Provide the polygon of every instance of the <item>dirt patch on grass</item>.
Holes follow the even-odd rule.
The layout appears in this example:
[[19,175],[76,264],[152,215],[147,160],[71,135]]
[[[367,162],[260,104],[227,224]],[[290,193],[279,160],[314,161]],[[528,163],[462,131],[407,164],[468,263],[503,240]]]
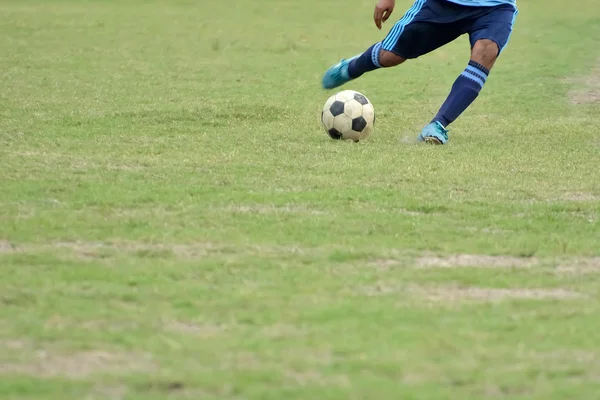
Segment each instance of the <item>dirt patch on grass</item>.
[[351,381],[346,375],[325,375],[317,371],[302,371],[288,370],[284,372],[284,376],[288,379],[292,381],[297,385],[302,386],[312,386],[331,387],[331,386],[343,388],[347,388],[351,387]]
[[400,260],[395,259],[377,258],[378,259],[373,259],[368,262],[368,266],[381,271],[386,271],[397,266],[406,265],[407,263]]
[[78,242],[59,242],[46,246],[46,251],[50,248],[63,249],[71,250],[77,258],[88,259],[98,259],[107,258],[111,256],[114,249],[110,246],[102,243],[76,241]]
[[589,74],[579,77],[573,77],[566,79],[567,83],[577,86],[578,88],[572,90],[568,93],[571,104],[581,104],[600,103],[600,59],[597,64],[591,69]]
[[226,327],[222,325],[210,324],[198,324],[189,322],[177,321],[169,321],[164,323],[164,329],[168,331],[185,334],[197,336],[205,338],[213,337],[218,335],[225,331]]
[[302,336],[305,334],[305,330],[295,325],[283,323],[277,323],[266,327],[262,329],[262,334],[270,338],[285,338]]
[[569,97],[572,104],[581,104],[596,103],[600,103],[600,84],[596,87],[591,87],[587,89],[583,89],[573,90],[569,92]]
[[192,259],[190,260],[201,258],[207,256],[212,253],[216,253],[221,251],[220,247],[212,243],[207,242],[201,243],[197,243],[186,245],[171,245],[173,246],[165,245],[162,246],[162,251],[172,251],[173,255],[177,258],[182,259]]
[[258,205],[233,205],[226,208],[227,211],[235,213],[262,214],[297,214],[320,215],[326,214],[325,211],[306,208],[301,206],[289,205],[275,206],[277,205],[256,204]]
[[415,263],[416,267],[427,268],[432,268],[475,267],[500,268],[527,268],[540,263],[536,258],[526,258],[510,256],[493,256],[483,255],[461,254],[442,257],[438,256],[426,256],[418,258]]
[[85,398],[95,399],[97,395],[99,398],[106,399],[119,400],[125,398],[125,397],[129,390],[127,386],[123,385],[106,386],[101,384],[96,384],[93,388],[90,396]]
[[34,360],[16,364],[6,364],[0,365],[0,374],[21,374],[39,377],[66,377],[72,379],[81,379],[96,373],[122,373],[145,372],[156,370],[157,366],[148,356],[130,353],[111,353],[103,351],[89,351],[76,353],[68,355],[51,354],[46,351],[39,351]]
[[21,247],[22,251],[36,252],[39,251],[49,251],[57,249],[67,250],[71,252],[78,258],[95,260],[109,258],[122,254],[130,256],[134,255],[147,258],[163,258],[196,259],[201,258],[211,253],[220,251],[220,247],[210,242],[201,242],[186,244],[170,244],[135,242],[124,241],[104,242],[93,242],[76,241],[72,242],[57,242],[48,244],[32,245],[28,245]]
[[557,300],[574,299],[583,297],[581,294],[563,289],[535,288],[504,288],[458,287],[437,287],[433,288],[420,288],[413,291],[426,299],[437,302],[470,300],[488,302],[517,299],[524,300],[547,300],[552,299]]
[[15,350],[19,350],[24,348],[28,345],[25,341],[21,340],[3,340],[1,341],[0,342],[0,354],[2,350],[2,348],[7,349]]
[[0,239],[0,254],[4,254],[13,253],[17,251],[17,248],[10,242],[8,240]]
[[596,201],[600,201],[600,195],[595,194],[591,193],[567,193],[560,199],[563,200],[577,202]]
[[[93,261],[112,259],[119,256],[136,256],[142,258],[173,259],[184,260],[197,260],[208,256],[235,257],[242,255],[279,256],[283,254],[311,254],[322,253],[324,249],[308,248],[272,244],[258,245],[228,245],[209,242],[197,242],[176,244],[127,241],[114,240],[103,242],[94,242],[76,241],[56,242],[44,244],[27,244],[17,245],[4,244],[6,252],[39,253],[62,251],[62,255],[68,254],[78,259]],[[0,249],[0,255],[4,251]]]
[[453,302],[466,301],[492,302],[515,299],[519,300],[550,300],[548,299],[560,300],[575,299],[585,297],[582,294],[564,289],[558,288],[493,288],[449,286],[396,285],[385,282],[380,282],[377,284],[360,290],[361,293],[371,296],[386,295],[403,293],[412,297],[417,297],[427,301],[451,303]]
[[384,271],[400,266],[423,268],[466,268],[470,267],[477,268],[528,268],[539,265],[542,261],[534,257],[521,257],[502,255],[491,256],[487,255],[469,254],[455,254],[446,256],[430,255],[425,255],[415,258],[408,256],[402,256],[398,258],[375,258],[368,261],[368,266]]
[[317,248],[304,247],[293,245],[252,245],[247,248],[247,252],[251,252],[260,255],[273,255],[277,256],[283,254],[308,255],[315,255],[324,251]]
[[105,167],[110,170],[125,171],[140,171],[144,169],[144,166],[140,165],[120,164],[110,164]]
[[221,359],[219,368],[222,370],[235,369],[245,370],[249,371],[258,370],[264,368],[268,363],[268,362],[259,357],[257,354],[250,352],[241,352],[237,353],[224,355]]
[[523,352],[520,356],[522,359],[534,360],[542,362],[557,362],[566,363],[589,364],[593,364],[597,370],[600,366],[600,354],[596,351],[587,351],[572,349],[558,349],[550,352],[528,351]]
[[556,272],[561,274],[578,275],[582,275],[600,273],[600,257],[590,257],[588,258],[582,258],[570,260],[562,263],[556,268]]
[[415,259],[407,258],[378,258],[369,260],[367,265],[381,271],[387,271],[396,267],[437,268],[490,268],[523,269],[539,267],[555,267],[554,272],[558,274],[563,274],[582,275],[587,274],[600,273],[600,257],[584,257],[548,258],[526,257],[504,256],[495,256],[464,254],[457,254],[446,256],[436,256],[428,255],[419,257]]

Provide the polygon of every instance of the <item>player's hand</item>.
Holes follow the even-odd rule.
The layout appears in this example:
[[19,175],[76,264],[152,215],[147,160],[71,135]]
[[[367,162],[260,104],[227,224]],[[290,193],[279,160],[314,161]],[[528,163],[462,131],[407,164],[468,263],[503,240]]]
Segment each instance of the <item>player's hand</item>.
[[378,29],[382,29],[382,23],[386,22],[392,13],[394,9],[395,5],[395,0],[379,0],[379,1],[375,8],[374,15],[374,22]]

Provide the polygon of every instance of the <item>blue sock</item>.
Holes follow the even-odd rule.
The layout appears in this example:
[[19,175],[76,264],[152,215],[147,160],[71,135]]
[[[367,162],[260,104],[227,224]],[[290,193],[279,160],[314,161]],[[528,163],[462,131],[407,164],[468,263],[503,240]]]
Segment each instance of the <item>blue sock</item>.
[[458,78],[453,85],[449,95],[432,122],[440,122],[445,128],[459,117],[473,102],[477,98],[487,79],[489,74],[489,70],[477,62],[470,61],[468,66],[462,74]]
[[365,73],[382,67],[379,62],[379,54],[381,49],[382,43],[380,42],[372,46],[368,49],[361,55],[350,63],[348,67],[348,72],[350,77],[354,79],[359,77]]

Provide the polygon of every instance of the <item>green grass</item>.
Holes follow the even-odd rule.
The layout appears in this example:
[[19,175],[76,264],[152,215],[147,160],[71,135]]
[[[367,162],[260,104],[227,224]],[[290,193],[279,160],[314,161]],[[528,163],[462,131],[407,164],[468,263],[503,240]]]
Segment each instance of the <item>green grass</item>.
[[[343,56],[354,55],[382,37],[371,22],[373,1],[112,1],[4,0],[0,5],[0,385],[2,399],[560,399],[596,399],[600,390],[600,252],[599,103],[592,101],[600,89],[599,55],[600,13],[595,0],[581,0],[572,8],[557,0],[523,0],[515,32],[476,104],[453,125],[448,147],[416,146],[416,134],[437,110],[469,56],[466,38],[399,68],[372,73],[347,87],[364,92],[375,105],[379,123],[372,137],[358,144],[330,141],[318,124],[320,108],[329,95],[318,87],[323,70]],[[398,1],[395,19],[411,4]]]

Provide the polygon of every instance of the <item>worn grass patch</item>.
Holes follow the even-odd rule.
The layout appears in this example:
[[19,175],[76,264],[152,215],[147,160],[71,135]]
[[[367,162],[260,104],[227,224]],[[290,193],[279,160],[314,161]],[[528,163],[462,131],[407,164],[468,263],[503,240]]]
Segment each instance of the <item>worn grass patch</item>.
[[[600,103],[600,61],[590,69],[589,74],[577,77],[568,78],[566,83],[573,84],[578,87],[569,91],[569,97],[572,104],[581,104]],[[586,196],[586,199],[593,197],[593,199],[598,200],[598,196]]]
[[594,257],[590,258],[586,258],[571,260],[566,260],[561,263],[557,268],[557,272],[567,274],[576,275],[580,275],[600,273],[600,257]]
[[538,258],[527,258],[507,256],[494,256],[465,254],[460,254],[446,257],[430,256],[425,256],[417,259],[416,266],[425,268],[432,267],[443,268],[464,267],[500,268],[527,268],[539,263]]
[[506,300],[557,300],[576,299],[586,297],[579,293],[560,288],[494,288],[451,286],[395,285],[384,282],[378,282],[376,285],[360,289],[360,292],[370,296],[401,294],[407,295],[412,297],[417,296],[424,301],[445,302],[466,301],[471,300],[485,302],[492,302]]
[[[0,375],[27,375],[38,378],[45,378],[64,377],[70,379],[84,379],[95,374],[108,374],[119,375],[143,372],[147,373],[157,369],[157,365],[152,361],[151,357],[142,355],[119,353],[113,353],[102,351],[87,351],[70,354],[60,354],[42,350],[38,350],[32,359],[18,363],[0,363]],[[14,342],[5,345],[15,350]]]

